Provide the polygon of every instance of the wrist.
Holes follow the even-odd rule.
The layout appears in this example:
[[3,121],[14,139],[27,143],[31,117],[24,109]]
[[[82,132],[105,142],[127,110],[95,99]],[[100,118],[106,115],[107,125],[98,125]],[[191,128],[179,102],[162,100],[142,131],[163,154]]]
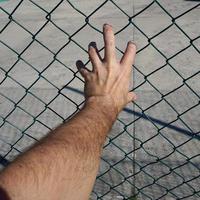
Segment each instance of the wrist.
[[85,102],[85,106],[83,107],[88,107],[94,110],[94,112],[98,112],[98,113],[103,115],[105,118],[114,123],[114,122],[117,118],[118,114],[118,109],[114,106],[114,102],[112,98],[108,96],[92,96],[88,98],[87,98]]

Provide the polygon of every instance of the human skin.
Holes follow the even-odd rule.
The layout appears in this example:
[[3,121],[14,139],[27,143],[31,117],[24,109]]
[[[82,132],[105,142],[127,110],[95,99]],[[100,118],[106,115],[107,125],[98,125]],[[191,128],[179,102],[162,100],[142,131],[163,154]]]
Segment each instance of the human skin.
[[93,67],[92,71],[87,70],[81,60],[76,62],[79,71],[85,80],[85,104],[79,113],[67,122],[59,126],[38,143],[31,148],[19,157],[0,173],[0,200],[43,200],[88,200],[93,187],[98,170],[102,148],[104,141],[119,113],[124,107],[128,103],[136,99],[136,95],[129,91],[131,73],[136,51],[136,46],[131,42],[128,43],[124,54],[120,61],[116,60],[115,41],[112,25],[104,24],[103,29],[105,48],[104,58],[101,58],[96,47],[90,44],[88,52]]

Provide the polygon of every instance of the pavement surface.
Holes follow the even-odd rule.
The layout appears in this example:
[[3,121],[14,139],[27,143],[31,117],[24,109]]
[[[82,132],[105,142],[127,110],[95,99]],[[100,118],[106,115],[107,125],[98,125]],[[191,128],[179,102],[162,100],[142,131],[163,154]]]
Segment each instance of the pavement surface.
[[[97,180],[90,199],[125,199],[137,193],[137,199],[155,199],[170,200],[181,198],[192,200],[199,200],[200,170],[200,124],[199,120],[200,110],[200,53],[200,28],[200,10],[199,1],[169,0],[158,1],[142,0],[115,0],[105,2],[101,0],[63,1],[49,16],[48,14],[60,1],[51,0],[23,1],[17,9],[13,11],[20,1],[0,1],[0,30],[4,30],[0,34],[0,154],[2,158],[0,165],[2,169],[11,161],[40,139],[74,113],[83,101],[83,90],[84,84],[75,67],[75,62],[79,59],[88,62],[87,48],[90,41],[96,41],[99,48],[103,47],[101,29],[105,22],[113,25],[116,35],[117,57],[121,56],[120,50],[124,51],[127,41],[134,40],[137,45],[138,51],[132,78],[132,84],[138,96],[136,104],[129,104],[119,116],[105,144]],[[12,14],[13,21],[9,21],[9,13]],[[130,24],[129,17],[134,16]],[[89,63],[87,68],[92,68]],[[190,8],[190,12],[184,13]]]

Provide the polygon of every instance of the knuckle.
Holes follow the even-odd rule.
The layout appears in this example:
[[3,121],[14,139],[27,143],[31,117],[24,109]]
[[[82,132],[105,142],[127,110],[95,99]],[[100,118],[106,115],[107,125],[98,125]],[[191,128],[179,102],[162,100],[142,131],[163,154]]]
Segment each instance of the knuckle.
[[111,40],[110,39],[107,43],[108,46],[110,47],[114,47],[114,42]]
[[113,66],[114,64],[113,59],[108,59],[107,64],[106,62],[106,67],[108,71],[108,72],[112,72]]

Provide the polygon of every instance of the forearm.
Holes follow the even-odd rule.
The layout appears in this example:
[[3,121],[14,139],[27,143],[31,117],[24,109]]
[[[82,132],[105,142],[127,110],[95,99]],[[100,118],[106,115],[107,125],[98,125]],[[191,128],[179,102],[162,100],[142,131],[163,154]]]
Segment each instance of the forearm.
[[111,26],[105,24],[103,28],[103,32],[105,47],[104,58],[101,58],[96,47],[89,46],[88,52],[93,69],[91,71],[87,69],[82,61],[77,61],[77,65],[78,69],[85,81],[85,90],[86,103],[84,108],[74,117],[66,123],[56,129],[43,140],[21,156],[9,166],[0,174],[0,195],[3,194],[1,189],[4,189],[10,197],[10,199],[0,197],[0,199],[11,200],[69,200],[87,200],[92,189],[98,169],[101,149],[107,134],[109,131],[118,114],[126,104],[136,99],[135,93],[129,92],[129,84],[132,66],[136,51],[135,45],[131,42],[129,42],[123,56],[119,62],[116,58],[114,33]]
[[51,200],[58,199],[60,200],[65,199],[88,199],[88,195],[90,194],[98,169],[101,149],[107,134],[111,127],[116,117],[116,113],[115,110],[110,109],[108,114],[107,112],[109,104],[104,105],[103,101],[91,98],[86,103],[83,109],[74,117],[69,121],[56,129],[47,137],[19,158],[4,171],[0,177],[0,185],[7,191],[11,198],[11,200],[20,199],[20,200],[27,199],[27,195],[31,199]]

